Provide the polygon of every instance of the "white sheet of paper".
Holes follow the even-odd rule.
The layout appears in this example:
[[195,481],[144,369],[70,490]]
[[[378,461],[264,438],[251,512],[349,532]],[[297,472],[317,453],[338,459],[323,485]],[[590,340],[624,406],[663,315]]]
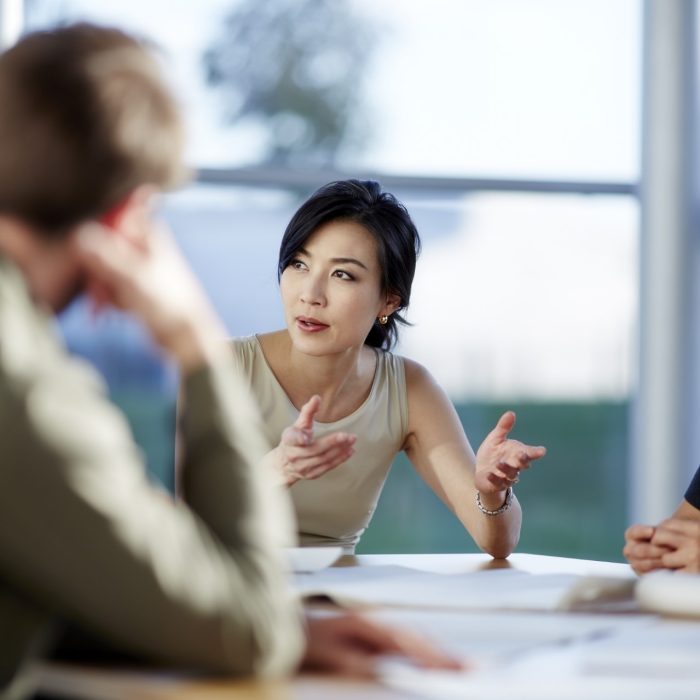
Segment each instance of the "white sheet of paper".
[[[697,700],[700,696],[700,665],[698,659],[700,644],[700,626],[696,623],[681,623],[648,618],[642,629],[626,624],[621,618],[599,638],[595,635],[570,640],[566,643],[542,646],[534,642],[532,648],[516,655],[497,658],[490,664],[482,664],[478,655],[472,669],[462,672],[434,671],[419,669],[401,662],[391,661],[384,664],[382,678],[387,685],[400,689],[418,697],[463,700],[491,697],[496,691],[499,697],[509,697],[521,700],[588,700],[592,698],[614,698],[618,700],[659,700],[663,698],[678,700]],[[565,616],[557,614],[551,616],[558,622]]]
[[570,574],[531,574],[512,569],[492,570],[460,574],[439,574],[396,566],[340,567],[309,574],[298,575],[295,580],[298,593],[302,596],[326,595],[342,605],[387,605],[486,610],[559,610],[572,609],[579,603],[617,597],[631,599],[634,578],[618,578],[586,577]]
[[518,656],[529,654],[538,649],[554,648],[582,642],[598,641],[628,631],[632,636],[645,634],[644,629],[656,621],[654,616],[607,615],[601,614],[504,611],[473,611],[394,608],[364,612],[366,616],[379,622],[412,630],[456,657],[482,667],[509,663]]

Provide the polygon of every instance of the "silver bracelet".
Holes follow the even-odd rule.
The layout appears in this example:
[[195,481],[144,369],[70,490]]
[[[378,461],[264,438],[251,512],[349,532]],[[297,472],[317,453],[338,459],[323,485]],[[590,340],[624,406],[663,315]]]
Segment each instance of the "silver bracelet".
[[477,489],[475,498],[478,509],[487,516],[497,516],[509,510],[511,506],[513,498],[513,492],[512,487],[508,487],[506,491],[505,501],[500,507],[494,510],[490,510],[484,507],[481,502],[480,493]]

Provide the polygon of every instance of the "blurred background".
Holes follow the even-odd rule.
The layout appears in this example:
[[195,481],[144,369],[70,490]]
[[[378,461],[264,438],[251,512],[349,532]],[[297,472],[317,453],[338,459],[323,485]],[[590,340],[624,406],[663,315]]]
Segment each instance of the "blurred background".
[[[263,332],[283,325],[275,272],[278,243],[289,217],[305,196],[326,181],[347,176],[378,179],[407,205],[422,235],[423,247],[408,316],[414,325],[404,331],[397,351],[426,365],[450,394],[475,449],[505,408],[517,412],[516,439],[548,446],[548,454],[517,486],[525,515],[520,551],[619,561],[635,483],[634,402],[639,374],[641,240],[639,184],[642,164],[643,4],[640,0],[224,0],[5,0],[5,25],[19,33],[78,19],[114,24],[154,40],[188,118],[192,184],[164,201],[164,215],[233,335]],[[177,377],[152,348],[139,327],[112,311],[95,317],[79,303],[60,322],[69,345],[103,369],[115,400],[126,410],[155,480],[172,489],[172,438]],[[474,551],[472,540],[401,456],[396,460],[373,522],[361,541],[358,552]],[[674,499],[695,465],[675,464]]]

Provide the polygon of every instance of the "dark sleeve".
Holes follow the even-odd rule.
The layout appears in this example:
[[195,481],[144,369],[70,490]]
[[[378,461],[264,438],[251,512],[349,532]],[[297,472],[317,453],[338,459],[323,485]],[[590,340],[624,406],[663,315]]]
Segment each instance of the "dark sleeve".
[[700,510],[700,468],[698,468],[688,488],[685,493],[685,500],[697,509]]
[[53,358],[14,381],[6,376],[0,384],[0,443],[4,449],[0,472],[0,570],[2,577],[46,609],[134,653],[175,665],[240,674],[276,675],[293,669],[303,649],[301,623],[280,563],[279,544],[288,533],[284,505],[269,488],[255,462],[266,447],[260,438],[255,412],[241,390],[234,366],[224,358],[220,365],[201,369],[187,379],[188,409],[185,418],[185,486],[190,503],[176,502],[150,485],[144,473],[142,458],[120,413],[106,400],[101,383],[81,363]]

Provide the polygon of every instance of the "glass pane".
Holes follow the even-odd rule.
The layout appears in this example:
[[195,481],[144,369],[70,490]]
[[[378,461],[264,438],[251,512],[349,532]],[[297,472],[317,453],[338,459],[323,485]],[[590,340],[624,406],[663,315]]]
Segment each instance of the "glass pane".
[[149,35],[162,45],[187,113],[191,131],[190,160],[198,166],[231,166],[260,162],[331,163],[344,168],[366,168],[380,172],[566,179],[636,180],[639,171],[640,35],[640,0],[462,0],[389,0],[379,3],[368,0],[202,0],[195,2],[156,0],[34,0],[28,4],[28,26],[44,26],[60,20],[85,18],[119,25]]
[[[547,445],[548,455],[523,476],[517,490],[524,514],[520,551],[620,560],[626,517],[628,445],[628,416],[636,354],[638,226],[638,206],[633,198],[542,195],[472,195],[455,202],[405,199],[422,232],[425,248],[419,261],[409,317],[415,325],[404,333],[400,351],[426,365],[451,396],[475,450],[505,410],[514,409],[519,419],[512,436],[527,443]],[[403,455],[394,466],[374,520],[360,544],[359,552],[414,551],[475,551],[475,547],[458,522],[420,480]]]
[[[451,396],[475,449],[505,409],[515,409],[519,419],[513,437],[549,447],[549,455],[524,476],[517,488],[525,513],[521,550],[620,560],[625,519],[628,409],[635,356],[637,297],[637,203],[629,197],[541,195],[462,195],[408,192],[395,192],[406,203],[422,234],[423,246],[408,316],[414,326],[404,330],[399,351],[425,364]],[[177,236],[215,301],[232,334],[245,334],[279,328],[283,324],[276,282],[276,251],[287,220],[299,201],[300,194],[198,186],[170,199],[167,211]],[[474,547],[461,526],[419,478],[402,455],[396,461],[375,516],[357,551],[468,551]]]

